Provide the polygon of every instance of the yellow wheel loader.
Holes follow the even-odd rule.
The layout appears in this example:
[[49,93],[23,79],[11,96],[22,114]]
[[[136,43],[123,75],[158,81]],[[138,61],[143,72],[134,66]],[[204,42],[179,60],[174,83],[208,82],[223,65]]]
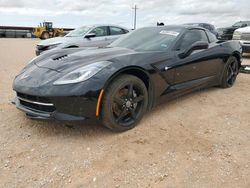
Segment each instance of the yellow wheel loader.
[[41,39],[45,39],[61,36],[63,36],[64,32],[64,29],[62,28],[53,28],[53,23],[51,22],[43,22],[43,24],[39,24],[41,25],[35,28],[34,29],[32,34],[36,37]]

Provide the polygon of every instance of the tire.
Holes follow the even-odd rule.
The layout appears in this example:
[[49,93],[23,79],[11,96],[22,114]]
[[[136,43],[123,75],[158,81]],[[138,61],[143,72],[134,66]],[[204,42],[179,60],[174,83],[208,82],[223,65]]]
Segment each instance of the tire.
[[231,88],[234,84],[238,75],[239,71],[239,63],[236,57],[232,56],[230,56],[226,64],[225,70],[224,70],[222,78],[220,87],[225,88]]
[[148,103],[148,94],[147,89],[143,81],[137,77],[132,75],[128,75],[124,74],[116,78],[108,87],[105,92],[102,105],[101,116],[102,123],[108,128],[116,132],[120,132],[129,130],[135,127],[139,122],[142,118],[147,109]]
[[55,37],[63,37],[64,36],[63,33],[57,33],[56,32]]
[[50,38],[50,36],[48,32],[43,32],[40,38],[41,39],[45,40],[46,39]]

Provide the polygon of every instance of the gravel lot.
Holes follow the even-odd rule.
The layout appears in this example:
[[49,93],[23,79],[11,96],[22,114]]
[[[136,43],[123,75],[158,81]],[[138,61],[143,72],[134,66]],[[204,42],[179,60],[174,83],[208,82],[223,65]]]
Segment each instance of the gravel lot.
[[[12,88],[12,82],[15,76],[34,56],[35,45],[40,41],[31,39],[0,39],[0,181],[0,187],[109,187],[177,187],[241,187],[246,188],[250,187],[250,74],[240,74],[235,86],[229,89],[213,88],[193,93],[158,107],[147,114],[135,129],[121,134],[116,134],[95,123],[85,123],[81,125],[69,126],[61,123],[37,121],[27,119],[24,114],[18,110],[10,102],[14,95]],[[250,56],[245,56],[243,64],[250,64]]]

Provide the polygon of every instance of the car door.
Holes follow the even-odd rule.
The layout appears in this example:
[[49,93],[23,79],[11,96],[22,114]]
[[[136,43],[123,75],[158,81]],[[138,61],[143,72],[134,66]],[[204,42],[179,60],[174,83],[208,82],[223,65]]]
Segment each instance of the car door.
[[122,28],[114,26],[109,26],[109,36],[106,38],[108,38],[108,42],[111,43],[123,35],[127,33],[128,33],[128,31]]
[[96,27],[89,32],[90,33],[96,34],[95,35],[95,37],[88,38],[87,40],[88,40],[85,45],[85,46],[92,47],[104,47],[108,45],[109,44],[108,40],[107,36],[108,38],[108,27],[106,26],[98,26],[100,27]]
[[[177,46],[176,51],[176,64],[174,80],[174,84],[176,85],[185,83],[187,85],[182,89],[188,89],[188,88],[214,81],[217,79],[219,72],[223,66],[223,62],[219,55],[216,51],[215,43],[210,42],[205,31],[201,29],[193,29],[187,31],[180,40]],[[178,54],[184,51],[198,41],[202,41],[210,43],[208,49],[202,50],[193,51],[190,55],[182,59]]]

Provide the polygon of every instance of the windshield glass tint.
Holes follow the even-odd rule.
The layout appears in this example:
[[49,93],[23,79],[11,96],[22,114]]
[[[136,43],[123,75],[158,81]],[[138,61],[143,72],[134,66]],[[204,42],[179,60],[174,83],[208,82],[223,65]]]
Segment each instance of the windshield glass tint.
[[81,27],[79,28],[78,28],[70,32],[65,36],[67,37],[80,37],[85,35],[90,29],[89,27]]
[[120,47],[132,49],[136,51],[164,51],[168,50],[168,49],[174,40],[175,40],[182,30],[181,28],[175,29],[168,28],[162,27],[158,27],[160,28],[145,28],[136,30],[129,34],[117,40],[109,46],[112,47]]

